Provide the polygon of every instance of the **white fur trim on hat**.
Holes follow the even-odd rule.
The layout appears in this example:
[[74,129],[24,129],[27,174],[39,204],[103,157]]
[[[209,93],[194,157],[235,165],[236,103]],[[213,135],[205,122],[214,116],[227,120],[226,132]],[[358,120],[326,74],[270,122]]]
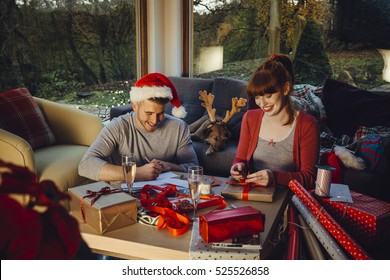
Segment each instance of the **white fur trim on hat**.
[[187,113],[185,107],[181,106],[179,108],[175,107],[173,107],[172,111],[172,115],[178,118],[182,118],[181,119],[186,117]]
[[152,98],[168,98],[170,101],[173,97],[172,92],[170,87],[166,86],[159,87],[155,86],[151,86],[151,87],[146,86],[144,87],[132,87],[130,91],[130,100],[135,103],[146,100]]

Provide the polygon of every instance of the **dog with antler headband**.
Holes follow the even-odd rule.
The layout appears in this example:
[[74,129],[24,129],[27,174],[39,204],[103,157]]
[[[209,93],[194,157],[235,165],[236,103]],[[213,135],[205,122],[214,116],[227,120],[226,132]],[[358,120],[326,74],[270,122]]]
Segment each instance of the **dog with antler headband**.
[[206,155],[210,155],[216,152],[221,151],[224,149],[227,142],[231,137],[231,133],[228,128],[227,124],[232,117],[237,113],[241,111],[242,108],[246,106],[247,99],[242,98],[238,99],[237,97],[232,98],[232,106],[231,110],[227,110],[224,119],[216,114],[216,109],[212,107],[214,99],[214,95],[211,93],[207,93],[207,91],[199,91],[199,99],[202,101],[201,105],[207,110],[208,115],[204,116],[197,121],[193,123],[189,126],[191,134],[191,138],[193,141],[204,142],[210,144],[210,145],[206,152]]

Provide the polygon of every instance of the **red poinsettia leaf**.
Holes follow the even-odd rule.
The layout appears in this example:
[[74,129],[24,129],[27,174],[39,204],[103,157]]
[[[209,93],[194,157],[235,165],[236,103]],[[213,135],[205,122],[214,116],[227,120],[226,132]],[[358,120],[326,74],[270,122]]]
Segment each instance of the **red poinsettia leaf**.
[[[50,206],[46,212],[42,214],[42,220],[46,225],[46,229],[44,233],[45,237],[45,240],[51,239],[54,242],[50,245],[47,243],[41,244],[42,255],[49,253],[51,258],[62,259],[70,259],[74,257],[78,249],[79,245],[81,241],[81,235],[79,229],[79,225],[76,219],[69,215],[65,209],[59,205]],[[57,257],[53,255],[53,243],[57,243],[55,245],[57,249],[55,253]]]
[[0,237],[0,255],[7,259],[36,259],[42,237],[42,228],[38,213],[28,208],[23,208],[16,200],[12,199],[5,195],[0,195],[0,223],[2,226],[2,231]]
[[0,167],[2,167],[11,170],[11,172],[9,172],[5,171],[4,174],[12,174],[12,176],[16,178],[20,181],[32,183],[33,182],[38,182],[36,174],[32,172],[26,167],[15,165],[11,163],[6,163],[0,160]]

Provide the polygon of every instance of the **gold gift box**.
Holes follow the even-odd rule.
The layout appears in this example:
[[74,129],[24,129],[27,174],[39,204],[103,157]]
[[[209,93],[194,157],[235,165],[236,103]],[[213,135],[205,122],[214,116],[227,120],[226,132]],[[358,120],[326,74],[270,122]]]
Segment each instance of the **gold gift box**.
[[[137,199],[124,192],[117,193],[103,194],[97,199],[93,205],[91,205],[92,198],[88,197],[84,198],[84,208],[85,222],[101,234],[134,224],[137,222]],[[83,222],[83,216],[81,210],[81,202],[83,197],[87,195],[87,191],[98,192],[104,187],[108,187],[111,189],[116,189],[103,182],[99,182],[71,188],[67,191],[71,197],[70,207],[72,215],[82,222]]]
[[251,186],[246,194],[244,193],[245,187],[243,184],[226,183],[221,192],[221,195],[226,198],[231,199],[245,200],[265,202],[273,202],[274,195],[276,190],[275,186],[268,187],[256,186]]

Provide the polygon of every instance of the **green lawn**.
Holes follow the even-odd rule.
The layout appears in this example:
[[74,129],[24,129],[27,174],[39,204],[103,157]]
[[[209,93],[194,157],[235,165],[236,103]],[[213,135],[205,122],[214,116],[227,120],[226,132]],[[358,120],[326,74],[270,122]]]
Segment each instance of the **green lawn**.
[[[382,78],[382,70],[384,66],[384,62],[379,52],[375,50],[369,51],[353,51],[328,53],[330,62],[333,69],[333,78],[337,79],[342,70],[347,70],[352,76],[357,86],[363,89],[370,89],[376,87],[385,83]],[[131,85],[136,81],[129,81],[121,83],[120,82],[83,88],[59,95],[45,96],[48,100],[59,101],[70,104],[87,105],[94,105],[103,108],[107,108],[129,103],[129,92]],[[211,78],[225,76],[248,81],[253,71],[262,62],[262,58],[254,60],[230,63],[224,65],[224,69],[205,74],[198,75],[198,77]]]

